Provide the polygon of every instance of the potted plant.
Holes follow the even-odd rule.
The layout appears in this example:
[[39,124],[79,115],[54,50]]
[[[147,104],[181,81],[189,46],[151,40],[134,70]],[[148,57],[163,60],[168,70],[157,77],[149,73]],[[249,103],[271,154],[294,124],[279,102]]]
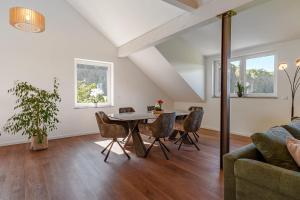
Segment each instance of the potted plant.
[[3,128],[4,131],[11,134],[16,134],[21,132],[22,135],[27,135],[30,140],[31,138],[31,144],[30,148],[33,150],[40,150],[48,148],[48,133],[52,131],[57,128],[56,126],[59,121],[57,118],[57,115],[59,111],[57,103],[61,101],[60,97],[58,93],[58,88],[59,84],[55,77],[54,82],[54,87],[53,91],[49,91],[43,90],[33,86],[27,82],[21,82],[17,81],[14,86],[14,87],[8,90],[8,93],[13,95],[17,97],[16,104],[14,108],[15,112],[12,117],[9,118],[7,122]]
[[163,100],[159,99],[155,105],[154,112],[155,114],[159,114],[163,113],[163,109],[162,106],[164,102]]
[[238,97],[242,97],[244,94],[245,89],[244,85],[242,85],[238,80],[237,85],[237,93]]

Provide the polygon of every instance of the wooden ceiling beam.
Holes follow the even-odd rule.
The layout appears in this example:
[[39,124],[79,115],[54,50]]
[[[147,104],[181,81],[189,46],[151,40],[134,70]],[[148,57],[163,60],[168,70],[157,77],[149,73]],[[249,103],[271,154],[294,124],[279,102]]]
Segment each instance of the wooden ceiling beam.
[[184,10],[188,11],[192,11],[199,8],[199,6],[200,6],[198,1],[196,0],[162,0],[177,7]]

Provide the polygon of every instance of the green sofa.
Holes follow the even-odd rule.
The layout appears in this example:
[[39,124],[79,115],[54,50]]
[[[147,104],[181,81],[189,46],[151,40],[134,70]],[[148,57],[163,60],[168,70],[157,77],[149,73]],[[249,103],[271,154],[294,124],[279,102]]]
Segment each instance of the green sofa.
[[225,155],[223,159],[224,161],[224,200],[300,200],[300,172],[290,170],[275,166],[264,162],[264,159],[260,153],[256,148],[254,144],[250,144],[235,151]]

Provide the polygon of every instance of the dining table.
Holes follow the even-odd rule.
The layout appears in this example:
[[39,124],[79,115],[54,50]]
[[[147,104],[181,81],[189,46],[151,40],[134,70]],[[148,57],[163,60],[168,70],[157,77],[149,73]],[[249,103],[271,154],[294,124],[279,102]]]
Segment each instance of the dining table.
[[[138,124],[149,120],[153,120],[157,119],[159,115],[152,112],[141,113],[135,112],[132,112],[128,113],[116,113],[110,114],[108,115],[111,120],[127,122],[128,124],[129,130],[129,134],[126,144],[125,142],[125,147],[130,138],[131,137],[132,137],[133,145],[137,156],[142,157],[146,156],[146,147],[140,134],[138,130]],[[175,111],[164,111],[164,113],[168,113],[175,112],[176,116],[176,117],[181,116],[186,116],[191,112],[187,111],[173,110]]]

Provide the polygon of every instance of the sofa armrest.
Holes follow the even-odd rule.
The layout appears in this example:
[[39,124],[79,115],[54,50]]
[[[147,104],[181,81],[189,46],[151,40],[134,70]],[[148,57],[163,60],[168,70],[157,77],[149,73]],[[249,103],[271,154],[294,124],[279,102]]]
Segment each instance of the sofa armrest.
[[234,165],[236,161],[237,160],[241,158],[255,159],[259,159],[260,157],[258,152],[254,144],[250,144],[230,153],[226,154],[223,158],[224,182],[224,200],[235,200],[236,198],[236,187],[234,171]]
[[268,188],[270,190],[274,191],[274,193],[278,193],[284,196],[290,197],[294,199],[300,199],[300,192],[299,188],[300,182],[300,172],[289,170],[262,162],[256,160],[244,159],[240,159],[235,162],[235,175],[236,177],[247,181],[256,185],[260,187]]

